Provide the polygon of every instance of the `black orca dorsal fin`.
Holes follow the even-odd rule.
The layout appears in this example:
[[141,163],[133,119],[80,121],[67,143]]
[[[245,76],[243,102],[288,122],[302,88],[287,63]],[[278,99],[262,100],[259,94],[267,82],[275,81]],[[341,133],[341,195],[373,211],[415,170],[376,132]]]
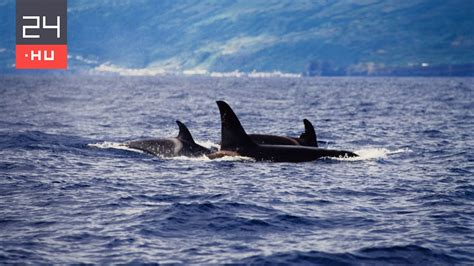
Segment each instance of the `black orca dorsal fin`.
[[221,150],[232,150],[239,147],[246,146],[252,146],[256,145],[247,134],[243,128],[239,120],[231,108],[226,102],[222,101],[216,101],[220,111],[221,121]]
[[315,130],[312,124],[309,120],[305,119],[303,119],[304,124],[305,128],[305,132],[300,135],[300,139],[303,141],[304,145],[318,147],[316,134],[315,131]]
[[193,138],[187,127],[180,121],[178,120],[176,120],[177,125],[178,123],[179,129],[179,133],[177,137],[179,139],[183,141],[192,142],[190,143],[195,143]]

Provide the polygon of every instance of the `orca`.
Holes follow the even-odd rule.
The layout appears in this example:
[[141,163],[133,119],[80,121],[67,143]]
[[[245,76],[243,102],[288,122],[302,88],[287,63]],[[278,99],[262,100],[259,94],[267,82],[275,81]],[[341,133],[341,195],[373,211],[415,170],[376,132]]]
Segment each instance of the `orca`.
[[259,134],[249,134],[250,138],[257,144],[278,145],[296,145],[307,146],[318,147],[316,134],[314,128],[312,124],[308,119],[304,119],[305,132],[302,133],[298,138],[282,136],[271,135]]
[[179,133],[177,137],[171,138],[147,139],[143,140],[129,141],[123,145],[129,148],[139,150],[149,154],[164,157],[174,157],[181,156],[194,157],[198,157],[212,153],[213,151],[195,143],[194,139],[186,126],[178,120],[176,122],[179,127]]
[[349,151],[339,150],[323,149],[315,147],[287,145],[276,145],[258,144],[253,141],[250,136],[246,133],[239,120],[229,105],[223,101],[216,101],[220,111],[221,121],[221,149],[206,156],[212,159],[219,158],[226,156],[241,156],[253,158],[257,161],[290,162],[303,162],[312,161],[324,157],[357,157],[358,155]]

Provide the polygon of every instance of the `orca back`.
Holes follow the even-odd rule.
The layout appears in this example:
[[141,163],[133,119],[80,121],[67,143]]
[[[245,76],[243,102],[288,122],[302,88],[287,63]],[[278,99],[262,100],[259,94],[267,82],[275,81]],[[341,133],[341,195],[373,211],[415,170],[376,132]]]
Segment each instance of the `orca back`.
[[258,134],[249,134],[250,138],[257,144],[262,145],[297,145],[314,147],[318,147],[317,142],[316,134],[313,126],[309,120],[305,119],[303,120],[305,127],[305,131],[298,137],[291,137],[274,135]]
[[299,139],[297,139],[289,137],[273,135],[255,134],[249,134],[250,138],[257,144],[272,145],[300,145]]

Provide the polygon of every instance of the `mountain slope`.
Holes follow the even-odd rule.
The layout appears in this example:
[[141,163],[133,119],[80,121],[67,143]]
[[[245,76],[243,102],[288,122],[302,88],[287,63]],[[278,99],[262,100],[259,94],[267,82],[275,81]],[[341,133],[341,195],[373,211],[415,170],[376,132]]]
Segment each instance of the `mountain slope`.
[[[68,38],[71,68],[92,68],[101,65],[129,68],[150,68],[177,71],[189,69],[200,69],[210,71],[278,71],[298,73],[323,65],[335,69],[339,68],[352,69],[382,66],[387,67],[405,67],[424,63],[432,65],[450,65],[474,63],[474,1],[413,0],[409,2],[372,0],[358,1],[271,1],[160,1],[146,0],[124,1],[97,1],[77,0],[69,2],[69,21]],[[14,15],[14,1],[4,1],[1,15],[9,20],[0,27],[1,40],[0,47],[6,50],[0,54],[0,62],[3,67],[11,67],[11,54],[7,53],[14,47],[14,37],[12,33],[10,16]]]

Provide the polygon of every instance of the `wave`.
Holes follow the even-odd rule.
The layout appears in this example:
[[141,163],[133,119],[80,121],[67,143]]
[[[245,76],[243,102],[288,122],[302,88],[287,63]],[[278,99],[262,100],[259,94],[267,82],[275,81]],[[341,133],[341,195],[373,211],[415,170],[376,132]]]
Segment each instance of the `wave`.
[[102,149],[113,149],[124,150],[141,153],[145,153],[139,150],[133,149],[132,149],[124,145],[124,144],[125,143],[104,141],[105,142],[87,144],[87,146]]
[[[186,198],[183,198],[184,202],[177,202],[170,204],[158,209],[151,209],[140,214],[137,220],[141,221],[138,226],[145,235],[166,235],[173,232],[193,231],[197,230],[203,232],[213,233],[215,232],[224,233],[229,236],[234,237],[238,236],[253,237],[259,234],[265,234],[268,232],[278,232],[299,230],[304,227],[308,227],[317,226],[318,220],[289,214],[268,206],[263,206],[251,203],[241,203],[225,200],[224,195],[218,194],[214,201],[197,201],[193,200],[188,203]],[[198,196],[196,199],[202,198],[202,196]],[[209,197],[209,195],[204,195],[204,197]],[[161,200],[160,196],[157,200]]]
[[208,76],[213,77],[239,77],[260,78],[280,77],[285,78],[299,78],[303,76],[300,74],[291,73],[287,73],[279,71],[265,72],[258,72],[254,70],[254,71],[248,73],[246,72],[241,72],[237,70],[236,70],[232,72],[214,72],[206,73]]
[[171,70],[167,68],[153,66],[142,68],[126,68],[108,63],[104,63],[94,68],[91,72],[99,73],[117,74],[123,76],[162,76],[167,75],[174,76],[172,75],[181,76],[203,76],[221,78],[233,77],[238,78],[242,77],[255,78],[268,78],[272,77],[291,78],[299,78],[303,75],[296,73],[287,73],[276,70],[269,72],[259,72],[255,70],[251,72],[243,72],[239,70],[235,70],[230,72],[217,72],[209,71],[205,69]]
[[165,160],[173,160],[194,161],[200,161],[209,162],[216,161],[214,162],[231,161],[236,161],[236,162],[240,161],[245,162],[245,161],[250,162],[254,162],[256,161],[252,158],[243,156],[227,156],[219,158],[214,159],[210,160],[207,156],[203,155],[204,156],[196,157],[181,156],[171,157],[159,157]]
[[248,77],[257,78],[279,77],[288,78],[299,78],[303,76],[301,74],[289,73],[285,73],[280,71],[264,72],[258,72],[254,71],[250,73],[249,72]]
[[386,158],[390,155],[411,152],[411,150],[409,149],[402,149],[390,150],[386,148],[364,148],[366,149],[362,149],[356,150],[353,152],[360,156],[358,157],[342,158],[330,158],[328,159],[347,161],[361,161]]
[[96,73],[100,73],[117,74],[121,76],[149,76],[164,75],[172,73],[162,68],[151,67],[145,68],[128,68],[117,66],[109,63],[105,63],[93,68],[92,72]]
[[246,258],[239,262],[245,264],[306,264],[351,265],[355,264],[372,265],[385,264],[418,265],[435,265],[446,264],[450,265],[461,262],[460,258],[454,257],[438,251],[416,245],[405,245],[403,246],[380,247],[368,248],[363,248],[355,252],[349,253],[332,253],[317,251],[296,251],[275,253],[270,255],[257,255]]
[[72,135],[64,135],[60,134],[48,133],[42,131],[34,130],[26,130],[28,131],[14,132],[0,132],[0,150],[5,149],[10,149],[19,148],[29,150],[35,149],[48,150],[61,151],[65,151],[72,148],[77,149],[82,147],[91,140]]

